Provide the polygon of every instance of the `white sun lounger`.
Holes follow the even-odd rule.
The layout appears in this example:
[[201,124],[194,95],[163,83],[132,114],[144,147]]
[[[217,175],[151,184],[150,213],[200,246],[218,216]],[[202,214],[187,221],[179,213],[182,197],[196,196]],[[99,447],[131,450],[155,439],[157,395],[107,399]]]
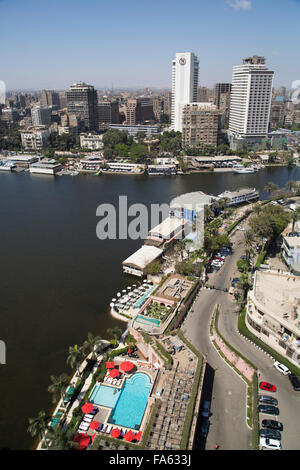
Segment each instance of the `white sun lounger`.
[[90,429],[89,428],[89,424],[87,423],[81,423],[79,427],[79,430],[83,430],[82,431]]
[[107,428],[107,423],[106,426],[105,424],[101,430],[102,433],[105,433]]
[[105,432],[106,434],[110,434],[112,427],[113,426],[108,426]]
[[83,419],[84,422],[90,423],[93,419],[93,417],[89,418],[85,417]]

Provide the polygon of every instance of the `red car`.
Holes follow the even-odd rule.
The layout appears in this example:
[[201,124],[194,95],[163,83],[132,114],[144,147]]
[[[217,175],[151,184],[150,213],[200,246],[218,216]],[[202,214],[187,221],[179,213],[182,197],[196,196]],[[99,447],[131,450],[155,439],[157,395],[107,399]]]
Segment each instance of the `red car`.
[[259,388],[262,390],[270,391],[272,392],[276,392],[276,386],[270,383],[266,382],[260,382],[259,384]]

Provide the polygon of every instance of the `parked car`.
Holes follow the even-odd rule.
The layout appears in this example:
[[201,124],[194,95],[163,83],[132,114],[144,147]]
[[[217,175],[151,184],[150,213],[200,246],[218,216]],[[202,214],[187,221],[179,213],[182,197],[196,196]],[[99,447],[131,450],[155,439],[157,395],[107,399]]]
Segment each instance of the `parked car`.
[[264,413],[274,415],[279,415],[279,409],[276,407],[272,405],[266,404],[260,404],[259,403],[258,410],[260,413]]
[[277,389],[276,386],[268,382],[260,382],[259,384],[259,388],[262,390],[270,391],[272,392],[276,392]]
[[281,440],[281,433],[277,430],[272,429],[268,428],[264,428],[260,430],[260,437],[268,438],[272,439]]
[[285,365],[280,363],[277,361],[275,361],[273,365],[277,370],[285,375],[287,375],[291,372],[290,371]]
[[279,431],[283,431],[283,425],[281,422],[273,420],[269,419],[271,420],[265,419],[267,420],[262,420],[262,427],[267,428],[274,429]]
[[233,278],[231,283],[232,287],[236,287],[234,286],[238,283],[239,279],[240,278]]
[[209,401],[204,401],[204,402],[201,414],[202,414],[203,417],[208,418],[209,418],[210,414],[210,410],[211,402]]
[[209,424],[210,424],[208,419],[204,419],[202,422],[200,430],[200,433],[202,437],[207,437],[208,432],[209,428]]
[[296,374],[292,373],[288,375],[288,377],[295,391],[300,391],[300,381]]
[[260,449],[263,450],[281,450],[281,442],[277,440],[273,439],[265,438],[260,438]]
[[262,403],[268,404],[276,406],[278,405],[278,400],[268,395],[259,395],[259,402]]

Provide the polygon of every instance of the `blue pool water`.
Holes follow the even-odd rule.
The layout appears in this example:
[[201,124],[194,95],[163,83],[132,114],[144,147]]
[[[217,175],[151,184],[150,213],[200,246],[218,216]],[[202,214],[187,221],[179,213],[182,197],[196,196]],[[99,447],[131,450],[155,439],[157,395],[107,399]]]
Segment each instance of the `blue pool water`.
[[116,404],[110,417],[113,423],[117,425],[133,428],[141,423],[143,417],[151,387],[151,382],[149,376],[143,373],[135,373],[133,376],[126,380]]
[[139,372],[134,374],[126,380],[121,390],[114,393],[115,388],[103,385],[95,386],[90,396],[89,400],[96,404],[113,408],[110,418],[110,422],[117,425],[133,428],[137,425],[139,426],[142,420],[151,388],[151,382],[149,376],[144,373]]
[[116,388],[103,385],[98,385],[100,386],[95,386],[89,398],[89,401],[97,405],[113,408],[115,405],[121,392],[120,390]]
[[135,303],[134,308],[139,308],[144,304],[146,300],[154,290],[157,286],[155,285],[150,289]]

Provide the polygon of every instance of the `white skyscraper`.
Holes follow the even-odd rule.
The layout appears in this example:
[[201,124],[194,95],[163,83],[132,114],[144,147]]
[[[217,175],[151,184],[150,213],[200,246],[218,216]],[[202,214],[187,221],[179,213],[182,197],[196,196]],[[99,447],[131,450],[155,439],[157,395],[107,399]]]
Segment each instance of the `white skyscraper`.
[[229,132],[230,136],[236,139],[243,139],[249,142],[266,137],[268,133],[272,93],[273,79],[274,72],[270,70],[266,67],[264,57],[255,56],[243,60],[243,65],[233,66],[232,86],[231,93],[229,123]]
[[192,52],[185,52],[183,53],[176,53],[176,57],[172,62],[172,93],[171,116],[172,129],[176,131],[182,131],[182,118],[181,116],[183,105],[194,102],[197,102],[197,89],[198,85],[199,63],[198,59]]

